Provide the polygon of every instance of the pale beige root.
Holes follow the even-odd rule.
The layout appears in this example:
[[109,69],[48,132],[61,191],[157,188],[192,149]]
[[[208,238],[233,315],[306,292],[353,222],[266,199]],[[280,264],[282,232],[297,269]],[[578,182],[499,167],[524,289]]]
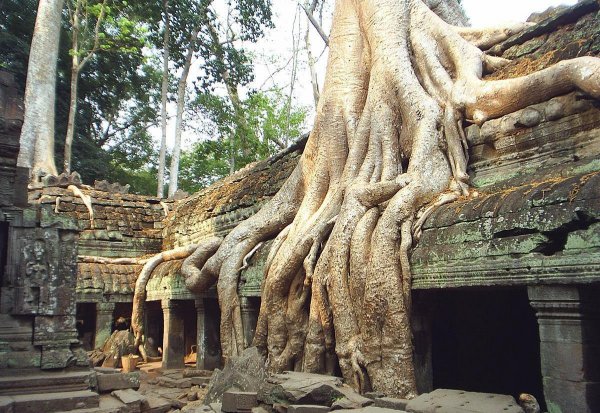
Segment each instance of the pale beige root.
[[163,210],[165,217],[168,216],[169,212],[169,208],[168,204],[163,201],[160,201],[160,204],[163,208]]
[[167,261],[186,258],[198,248],[198,245],[194,244],[177,248],[159,253],[154,256],[145,263],[136,280],[133,301],[133,306],[131,320],[131,326],[135,339],[135,346],[138,347],[141,343],[144,332],[144,305],[146,297],[146,286],[154,270],[160,264]]
[[183,262],[181,268],[181,274],[185,280],[186,287],[191,291],[206,291],[217,281],[216,277],[208,277],[206,273],[202,273],[200,270],[207,260],[211,256],[217,251],[223,240],[219,237],[211,237],[202,241],[199,245]]
[[516,23],[506,26],[486,28],[457,27],[456,30],[463,38],[477,47],[484,50],[489,48],[530,27],[536,25],[533,23]]
[[91,196],[84,194],[76,185],[70,185],[66,188],[69,190],[76,196],[80,198],[88,210],[90,223],[90,229],[94,229],[95,225],[94,224],[94,212],[92,204],[92,200]]
[[270,371],[293,369],[334,374],[338,365],[345,380],[360,391],[375,390],[391,396],[409,398],[417,395],[410,321],[411,305],[411,284],[410,253],[425,221],[437,207],[469,194],[468,147],[464,129],[467,119],[481,121],[576,88],[598,97],[598,59],[578,59],[511,81],[483,82],[483,73],[506,64],[505,60],[489,57],[468,40],[487,44],[510,34],[493,30],[478,34],[455,27],[465,21],[455,0],[426,0],[441,18],[420,0],[337,0],[335,9],[325,85],[319,103],[315,124],[299,164],[288,182],[265,208],[233,231],[199,271],[211,280],[217,278],[222,317],[222,349],[226,357],[237,354],[243,345],[237,287],[242,260],[261,242],[275,237],[266,265],[259,318],[253,343],[266,356]]
[[242,267],[240,267],[238,271],[243,271],[248,268],[250,264],[249,263],[250,260],[259,249],[263,246],[264,242],[260,241],[249,253],[246,254],[242,261]]
[[122,265],[143,265],[150,259],[146,258],[113,258],[94,256],[89,256],[79,255],[76,260],[81,263],[109,264]]
[[[236,227],[223,241],[219,249],[198,269],[201,265],[187,266],[194,273],[188,286],[192,292],[199,293],[203,292],[218,279],[217,288],[221,310],[221,344],[225,361],[243,351],[244,343],[239,298],[237,292],[239,270],[243,263],[244,258],[261,242],[275,236],[289,225],[297,211],[300,200],[304,193],[304,182],[305,178],[302,174],[302,160],[280,191],[255,215]],[[192,273],[185,272],[186,278],[191,277]],[[304,150],[310,152],[310,146]]]

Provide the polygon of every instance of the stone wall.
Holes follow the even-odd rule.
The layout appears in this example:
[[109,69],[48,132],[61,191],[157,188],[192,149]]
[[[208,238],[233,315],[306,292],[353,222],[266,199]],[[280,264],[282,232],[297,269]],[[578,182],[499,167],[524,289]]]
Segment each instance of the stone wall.
[[306,136],[298,141],[289,148],[266,160],[251,164],[205,189],[200,191],[178,204],[173,214],[168,217],[165,223],[165,235],[163,249],[169,249],[198,242],[203,239],[215,235],[224,236],[240,222],[257,212],[279,189],[296,166],[306,142]]
[[24,108],[23,104],[22,93],[16,86],[13,75],[10,72],[0,71],[0,207],[13,205],[15,200],[15,195],[22,191],[16,191],[17,188],[23,187],[23,182],[16,182],[16,163],[19,147],[19,137],[21,128],[23,121],[23,112]]
[[81,187],[82,194],[90,197],[93,212],[92,216],[82,199],[67,188],[53,187],[45,187],[30,191],[29,196],[30,202],[40,203],[43,213],[55,212],[62,216],[70,217],[75,220],[81,232],[79,247],[79,254],[86,256],[113,257],[138,257],[159,252],[162,245],[163,220],[174,202],[153,197],[129,194],[112,193]]
[[78,229],[72,219],[41,209],[39,205],[26,206],[27,182],[28,171],[16,166],[23,115],[22,93],[16,88],[13,75],[0,71],[0,369],[6,371],[11,368],[32,368],[53,369],[69,367],[74,365],[87,366],[87,356],[79,346],[75,324],[75,294]]

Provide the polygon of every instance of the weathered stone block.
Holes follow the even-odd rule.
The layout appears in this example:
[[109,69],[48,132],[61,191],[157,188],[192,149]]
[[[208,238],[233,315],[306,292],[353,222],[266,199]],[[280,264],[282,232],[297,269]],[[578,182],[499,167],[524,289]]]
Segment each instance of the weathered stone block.
[[12,397],[6,396],[0,396],[0,413],[14,413],[14,400]]
[[290,404],[303,405],[322,405],[331,406],[334,401],[344,398],[350,399],[347,403],[350,403],[357,407],[360,407],[372,403],[372,400],[361,396],[348,386],[344,385],[339,377],[299,372],[286,372],[281,374],[277,374],[269,378],[269,382],[272,386],[267,392],[263,399],[265,402],[286,401]]
[[61,412],[78,409],[82,409],[98,407],[99,403],[99,394],[87,390],[85,391],[34,394],[21,395],[11,396],[14,400],[14,411],[20,413]]
[[140,413],[142,406],[143,402],[146,401],[146,397],[142,395],[136,391],[132,389],[127,389],[123,390],[117,390],[110,393],[128,407],[130,413]]
[[[214,402],[216,403],[210,403],[209,405],[211,408],[215,413],[221,413],[222,411],[222,403],[218,403]],[[260,407],[256,408],[253,408],[252,411],[254,413],[256,409],[260,409]]]
[[208,404],[221,400],[223,393],[232,388],[236,388],[245,391],[258,392],[267,374],[264,364],[264,360],[255,347],[247,348],[238,358],[233,358],[231,362],[226,365],[223,371],[215,370],[210,382],[205,400]]
[[183,370],[182,374],[184,378],[193,377],[211,377],[213,372],[209,370],[195,369],[186,369],[184,370]]
[[158,379],[158,383],[159,385],[164,387],[173,388],[177,387],[177,380],[169,377],[163,376]]
[[59,369],[66,368],[69,364],[73,357],[73,354],[69,347],[57,346],[48,346],[44,345],[42,349],[41,362],[41,369]]
[[397,410],[405,410],[409,400],[404,399],[400,399],[388,397],[375,398],[373,406],[377,407],[386,408]]
[[141,409],[142,413],[165,413],[171,410],[171,403],[168,401],[162,398],[150,396],[147,396],[146,400],[142,402]]
[[314,405],[292,405],[288,406],[288,413],[325,413],[330,411],[330,408],[326,406]]
[[564,413],[568,412],[589,413],[594,413],[600,411],[600,383],[596,382],[592,383],[588,382],[572,382],[565,380],[558,380],[551,378],[544,377],[543,381],[545,397],[549,413]]
[[128,373],[123,373],[101,374],[97,374],[98,392],[109,392],[114,390],[133,389],[138,389],[140,386],[140,376],[139,372],[132,372]]
[[193,382],[191,378],[184,378],[176,380],[176,386],[179,388],[188,388],[192,386],[193,384]]
[[368,406],[373,404],[373,400],[365,397],[363,397],[358,394],[354,394],[349,397],[348,396],[337,399],[331,406],[331,410],[339,410],[356,409]]
[[554,343],[542,342],[540,345],[542,368],[543,375],[558,379],[562,379],[574,382],[581,381],[600,381],[600,369],[592,367],[595,366],[600,366],[600,345],[589,345],[578,343]]
[[191,380],[191,384],[194,385],[202,386],[204,385],[208,385],[210,381],[210,377],[192,377]]
[[493,394],[469,392],[457,390],[437,389],[434,392],[423,394],[412,400],[406,405],[406,411],[410,413],[440,413],[444,412],[461,413],[487,413],[491,412],[524,413],[522,409],[512,396]]
[[244,392],[228,391],[223,394],[222,411],[227,413],[244,412],[249,411],[254,407],[258,406],[257,396],[257,392]]

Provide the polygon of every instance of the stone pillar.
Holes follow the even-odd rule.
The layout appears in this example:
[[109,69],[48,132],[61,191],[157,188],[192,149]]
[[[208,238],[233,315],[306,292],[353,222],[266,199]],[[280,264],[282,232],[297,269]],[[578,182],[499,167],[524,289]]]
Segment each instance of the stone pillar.
[[195,304],[197,316],[197,356],[196,369],[205,369],[205,363],[206,341],[205,318],[204,300],[202,299],[195,300]]
[[163,352],[162,369],[181,369],[185,367],[184,361],[185,351],[184,322],[183,317],[179,315],[180,308],[177,301],[168,299],[161,302],[163,311],[164,319]]
[[101,302],[96,304],[96,323],[94,343],[94,348],[101,348],[110,336],[112,332],[113,316],[115,307],[115,303],[107,303]]
[[251,300],[247,297],[242,296],[240,299],[241,316],[244,334],[244,347],[247,348],[251,346],[254,336],[256,328],[258,317],[258,313],[257,309],[253,306]]
[[599,289],[588,286],[543,286],[529,287],[528,292],[531,305],[536,311],[540,335],[541,366],[544,388],[544,394],[549,413],[564,413],[568,412],[591,413],[600,411],[600,309],[597,303]]

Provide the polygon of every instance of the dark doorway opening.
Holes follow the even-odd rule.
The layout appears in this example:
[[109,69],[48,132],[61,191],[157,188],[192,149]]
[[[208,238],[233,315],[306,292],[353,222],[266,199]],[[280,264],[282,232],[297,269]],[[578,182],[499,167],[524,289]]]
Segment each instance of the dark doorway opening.
[[197,354],[197,313],[194,300],[184,300],[186,301],[181,301],[179,310],[184,322],[184,344],[186,359],[186,363],[193,362],[188,357],[194,350]]
[[78,334],[78,338],[82,343],[83,348],[88,351],[93,350],[94,349],[96,326],[96,303],[76,303],[76,326]]
[[164,327],[164,319],[161,301],[145,301],[145,324],[146,338],[148,345],[152,348],[151,352],[151,356],[158,356],[162,355]]
[[113,331],[117,329],[120,330],[125,330],[130,328],[131,324],[131,317],[133,306],[132,302],[116,302],[113,314],[114,324]]
[[511,288],[509,289],[478,289],[437,291],[435,308],[433,316],[432,341],[433,388],[459,389],[469,391],[509,394],[517,398],[521,392],[533,394],[544,408],[543,387],[541,374],[539,336],[538,326],[534,311],[529,304],[526,288]]

